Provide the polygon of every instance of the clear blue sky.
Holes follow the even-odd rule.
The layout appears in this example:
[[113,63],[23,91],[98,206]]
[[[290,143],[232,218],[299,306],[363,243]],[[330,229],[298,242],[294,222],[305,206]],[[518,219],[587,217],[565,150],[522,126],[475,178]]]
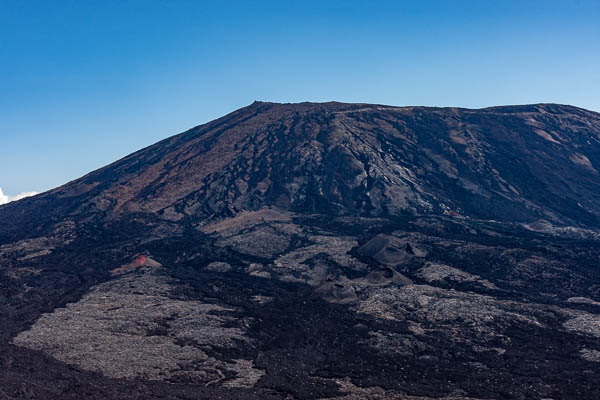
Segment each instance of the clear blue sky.
[[600,0],[522,1],[306,1],[68,1],[0,0],[0,187],[11,196],[23,191],[43,191],[64,183],[149,144],[258,100],[284,102],[332,100],[407,105],[482,107],[492,105],[541,102],[566,103],[600,111]]

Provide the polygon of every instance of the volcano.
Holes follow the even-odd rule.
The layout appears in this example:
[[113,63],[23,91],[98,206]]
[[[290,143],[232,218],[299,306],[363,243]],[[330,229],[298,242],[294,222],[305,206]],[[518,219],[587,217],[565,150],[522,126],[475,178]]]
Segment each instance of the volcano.
[[256,102],[221,118],[166,139],[52,191],[0,206],[0,397],[43,399],[115,398],[219,399],[600,399],[600,269],[600,114],[572,106],[545,104],[468,109],[329,103],[280,104]]

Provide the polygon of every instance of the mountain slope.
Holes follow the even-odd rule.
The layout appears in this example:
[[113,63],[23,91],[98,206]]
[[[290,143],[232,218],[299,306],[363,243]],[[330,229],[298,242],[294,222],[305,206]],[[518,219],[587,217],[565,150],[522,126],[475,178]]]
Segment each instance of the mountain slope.
[[228,216],[269,205],[292,211],[325,212],[340,215],[374,216],[455,213],[476,218],[528,221],[544,219],[561,224],[599,226],[600,207],[600,115],[570,106],[546,105],[499,107],[478,110],[350,105],[337,103],[284,105],[258,102],[224,117],[163,141],[31,201],[31,208],[49,208],[59,216],[97,213],[110,218],[133,212],[150,212],[171,220],[190,218],[196,222]]
[[280,399],[431,398],[583,399],[600,397],[595,378],[600,371],[600,273],[596,265],[600,255],[600,114],[570,106],[550,104],[494,107],[477,110],[333,103],[280,104],[256,102],[226,116],[164,140],[54,190],[0,207],[0,366],[0,395],[21,398],[267,398]]

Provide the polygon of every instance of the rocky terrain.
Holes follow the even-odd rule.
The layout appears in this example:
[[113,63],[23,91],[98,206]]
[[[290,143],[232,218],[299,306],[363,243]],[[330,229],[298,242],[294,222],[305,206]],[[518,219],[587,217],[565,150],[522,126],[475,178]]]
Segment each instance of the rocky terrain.
[[257,102],[222,118],[167,139],[52,191],[0,207],[0,398],[17,399],[121,398],[220,399],[600,399],[600,147],[600,114],[573,107],[550,104],[497,107],[476,110],[331,103],[278,104]]

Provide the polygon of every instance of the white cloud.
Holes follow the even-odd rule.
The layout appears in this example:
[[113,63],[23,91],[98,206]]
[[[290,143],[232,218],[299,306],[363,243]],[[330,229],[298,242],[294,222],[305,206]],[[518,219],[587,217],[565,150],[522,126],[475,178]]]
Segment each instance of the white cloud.
[[0,205],[2,205],[10,202],[15,201],[38,194],[37,192],[25,192],[12,196],[5,195],[2,189],[0,187]]

